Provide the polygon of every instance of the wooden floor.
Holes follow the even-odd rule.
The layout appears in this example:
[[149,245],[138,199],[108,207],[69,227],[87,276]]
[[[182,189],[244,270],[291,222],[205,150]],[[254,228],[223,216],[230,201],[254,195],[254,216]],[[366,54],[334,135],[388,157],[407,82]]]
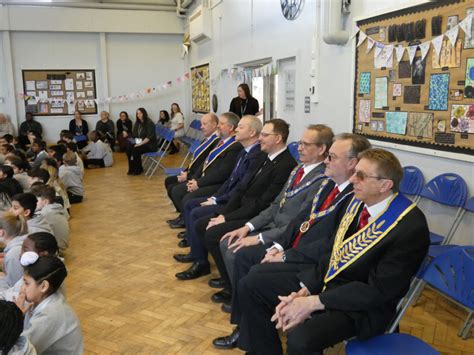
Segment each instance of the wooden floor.
[[[174,261],[171,254],[184,251],[177,247],[176,231],[169,230],[165,220],[176,216],[165,195],[162,175],[149,180],[141,176],[126,176],[126,158],[121,154],[116,154],[114,168],[87,170],[85,179],[86,199],[82,204],[73,206],[71,219],[72,235],[71,245],[66,254],[66,261],[69,272],[67,280],[67,297],[80,318],[85,340],[85,348],[87,354],[208,354],[241,353],[237,351],[217,351],[211,344],[212,339],[229,333],[232,329],[228,321],[228,315],[221,312],[219,306],[209,300],[214,291],[207,286],[207,280],[215,275],[185,282],[176,280],[174,275],[188,266]],[[466,312],[430,291],[425,291],[418,307],[412,308],[402,322],[401,330],[416,335],[445,354],[474,354],[474,338],[464,341],[456,336]],[[167,163],[175,166],[181,157],[172,157],[175,163]],[[332,353],[344,353],[341,346]]]

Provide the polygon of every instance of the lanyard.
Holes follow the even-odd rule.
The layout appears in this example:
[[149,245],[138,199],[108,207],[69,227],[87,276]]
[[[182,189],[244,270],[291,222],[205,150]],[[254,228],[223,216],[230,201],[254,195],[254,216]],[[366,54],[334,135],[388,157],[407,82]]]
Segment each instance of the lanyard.
[[248,98],[247,100],[246,98],[245,105],[242,109],[242,101],[241,104],[241,116],[244,116],[244,112],[245,113],[248,102]]

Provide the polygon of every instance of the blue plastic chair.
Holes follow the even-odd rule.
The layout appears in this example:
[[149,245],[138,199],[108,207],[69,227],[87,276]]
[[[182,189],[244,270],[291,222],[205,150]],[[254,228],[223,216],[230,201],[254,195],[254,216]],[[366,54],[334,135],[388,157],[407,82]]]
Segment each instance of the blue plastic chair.
[[196,150],[199,146],[201,141],[197,140],[193,140],[192,144],[191,145],[188,150],[188,151],[181,164],[180,167],[176,168],[168,168],[164,169],[164,173],[168,176],[175,176],[180,174],[181,172],[185,170],[184,165],[189,156],[189,155],[193,155]]
[[349,341],[346,347],[346,355],[397,355],[406,354],[429,355],[439,355],[440,353],[432,347],[421,340],[409,334],[403,334],[395,333],[393,334],[387,334],[374,337],[367,340],[353,340]]
[[85,135],[76,135],[78,136],[74,136],[73,140],[77,143],[84,141],[88,140],[87,139],[87,136]]
[[196,139],[197,139],[200,133],[201,122],[197,119],[196,119],[191,122],[191,123],[187,131],[184,136],[179,139],[185,144],[190,146],[194,141]]
[[467,187],[463,178],[457,174],[451,173],[445,173],[437,176],[428,182],[424,188],[420,191],[420,197],[433,201],[446,206],[457,207],[456,215],[446,236],[443,236],[430,231],[430,240],[432,245],[447,244],[452,237],[453,226],[456,224],[461,216],[467,196]]
[[175,132],[169,129],[165,128],[165,131],[163,137],[163,142],[156,152],[152,152],[144,153],[143,156],[146,162],[150,162],[146,169],[145,174],[150,179],[154,174],[158,168],[158,167],[165,168],[161,163],[162,159],[167,155],[167,151],[171,143],[174,138]]
[[423,174],[420,169],[414,166],[407,166],[403,168],[403,178],[400,184],[400,192],[405,195],[409,195],[413,196],[414,203],[419,200],[421,191],[422,191],[424,183],[424,178]]
[[400,309],[388,332],[393,332],[409,306],[416,298],[420,291],[425,285],[429,285],[437,291],[468,310],[468,316],[463,326],[459,332],[459,335],[466,339],[474,321],[473,317],[474,303],[474,246],[453,246],[432,260],[428,265],[423,267],[419,274],[420,279],[408,293],[406,301]]
[[288,144],[288,148],[290,152],[290,153],[297,162],[299,163],[300,161],[299,155],[298,148],[299,143],[297,142],[290,142],[292,143]]

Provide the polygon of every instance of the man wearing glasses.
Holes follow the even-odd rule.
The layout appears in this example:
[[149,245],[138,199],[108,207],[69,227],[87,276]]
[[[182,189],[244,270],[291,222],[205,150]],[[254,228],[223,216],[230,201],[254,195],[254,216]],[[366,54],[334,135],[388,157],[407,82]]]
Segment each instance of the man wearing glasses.
[[[229,349],[237,346],[241,313],[238,294],[238,281],[251,272],[267,273],[284,272],[291,272],[296,273],[317,263],[321,255],[321,250],[327,248],[349,201],[352,196],[352,185],[349,180],[358,161],[357,154],[371,147],[369,141],[363,136],[345,133],[336,136],[325,158],[326,177],[311,197],[311,202],[300,211],[275,238],[266,238],[265,231],[266,227],[258,225],[264,237],[263,243],[238,250],[235,256],[235,260],[229,256],[234,245],[244,244],[246,239],[243,231],[236,231],[226,234],[221,242],[222,249],[235,238],[238,240],[229,247],[225,260],[227,265],[233,262],[232,280],[233,290],[233,300],[231,310],[231,323],[238,325],[229,336],[216,338],[213,343],[216,347]],[[246,225],[255,223],[255,217]],[[300,151],[304,150],[300,144]]]
[[403,173],[400,163],[392,153],[381,149],[369,149],[359,155],[359,161],[350,180],[354,187],[354,196],[351,200],[332,240],[332,247],[327,249],[316,267],[295,274],[281,273],[271,275],[259,273],[249,273],[239,284],[239,301],[242,307],[241,332],[238,346],[253,354],[283,354],[278,330],[287,331],[287,348],[289,354],[318,354],[328,347],[355,336],[364,339],[384,333],[395,314],[397,305],[408,289],[411,281],[426,255],[429,245],[429,232],[425,217],[416,205],[398,192]]

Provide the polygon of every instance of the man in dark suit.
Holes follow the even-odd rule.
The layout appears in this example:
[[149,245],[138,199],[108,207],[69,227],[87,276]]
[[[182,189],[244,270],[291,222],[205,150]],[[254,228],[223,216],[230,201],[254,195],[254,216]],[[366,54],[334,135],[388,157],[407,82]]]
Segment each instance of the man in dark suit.
[[207,259],[208,249],[213,255],[220,271],[225,272],[225,266],[219,251],[219,239],[227,232],[243,225],[251,217],[257,214],[268,206],[284,185],[291,171],[295,167],[296,163],[286,147],[286,143],[289,133],[289,125],[282,119],[272,119],[265,124],[260,135],[261,150],[268,154],[266,159],[254,172],[250,181],[239,189],[232,198],[213,215],[198,219],[195,224],[195,231],[201,239],[199,244],[193,245],[192,252],[199,256],[188,270],[177,274],[176,277],[183,280],[187,280],[202,276],[210,273],[210,265]]
[[[258,139],[260,133],[263,125],[258,117],[247,115],[240,120],[236,130],[236,139],[244,148],[239,154],[236,164],[230,176],[226,181],[213,196],[196,198],[187,201],[184,207],[184,218],[187,231],[183,240],[179,242],[178,246],[182,247],[186,247],[188,242],[191,243],[199,242],[199,238],[194,234],[194,222],[198,219],[205,216],[211,215],[220,209],[239,189],[239,185],[247,186],[248,180],[252,177],[255,170],[266,158],[266,154],[261,151]],[[189,262],[193,261],[194,257],[191,253],[186,254],[178,254],[174,255],[175,259],[180,262]]]
[[[216,338],[213,343],[217,348],[236,348],[239,335],[239,326],[241,315],[237,284],[252,268],[252,272],[292,272],[296,273],[309,267],[318,262],[320,252],[326,248],[344,213],[346,207],[352,196],[352,185],[349,180],[355,169],[358,160],[357,155],[370,147],[370,143],[365,137],[352,134],[341,134],[335,137],[325,160],[327,177],[312,196],[311,202],[294,218],[286,224],[286,230],[272,241],[241,249],[236,253],[232,275],[233,295],[233,301],[231,309],[231,323],[238,325],[229,336]],[[236,233],[225,234],[221,243],[230,243],[229,239],[241,237]],[[223,305],[223,310],[230,308]],[[238,240],[233,245],[239,244]],[[226,264],[230,261],[226,259]]]
[[362,153],[354,174],[351,178],[355,196],[348,206],[333,240],[333,247],[322,256],[317,266],[298,273],[250,273],[239,282],[239,301],[242,307],[241,334],[238,346],[253,354],[283,354],[277,328],[287,332],[287,348],[289,354],[319,354],[326,348],[354,336],[364,339],[384,333],[395,314],[397,304],[409,288],[410,282],[426,255],[429,245],[429,230],[423,213],[409,200],[397,192],[404,172],[398,160],[392,153],[379,149],[369,149]]
[[217,128],[219,121],[218,116],[212,113],[204,115],[201,119],[201,132],[204,138],[199,147],[194,154],[192,159],[189,165],[183,172],[176,176],[170,176],[165,179],[165,186],[169,198],[171,198],[172,189],[177,185],[193,178],[204,162],[210,151],[213,150],[218,143],[219,139]]
[[[235,141],[235,130],[240,119],[235,113],[225,112],[219,118],[218,131],[220,136],[220,140],[216,147],[210,151],[203,163],[201,164],[193,177],[185,182],[181,182],[172,189],[171,196],[173,203],[179,212],[182,213],[184,204],[189,200],[194,198],[208,196],[216,192],[230,175],[235,165],[238,154],[242,148],[241,144]],[[184,221],[182,216],[177,220],[169,221],[169,225],[173,228],[184,228]]]

